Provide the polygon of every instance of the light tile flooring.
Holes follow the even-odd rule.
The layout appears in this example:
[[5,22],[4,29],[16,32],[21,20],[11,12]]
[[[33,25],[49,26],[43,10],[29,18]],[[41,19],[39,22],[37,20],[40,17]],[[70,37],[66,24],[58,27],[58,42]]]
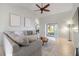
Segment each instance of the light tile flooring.
[[64,40],[57,41],[49,40],[47,44],[45,44],[42,48],[42,56],[74,56],[75,54],[75,49],[73,44],[71,43],[73,42],[69,42]]
[[0,56],[4,56],[4,52],[2,51],[4,51],[2,47],[0,47]]

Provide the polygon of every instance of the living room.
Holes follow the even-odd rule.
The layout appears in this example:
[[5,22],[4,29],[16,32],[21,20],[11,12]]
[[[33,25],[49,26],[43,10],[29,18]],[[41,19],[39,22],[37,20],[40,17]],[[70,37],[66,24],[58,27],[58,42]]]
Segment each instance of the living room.
[[[77,3],[28,3],[30,4],[26,3],[0,3],[0,34],[1,32],[0,37],[0,55],[5,56],[64,56],[62,55],[67,56],[74,56],[79,55],[78,50],[77,48],[79,47],[78,40],[79,42],[78,36],[79,38],[78,29],[78,10],[79,4]],[[29,47],[28,39],[27,41],[27,42],[22,42],[23,41],[21,40],[26,38],[27,39],[27,38],[33,41],[34,41],[35,38],[36,42],[32,44],[31,45],[30,43],[31,47]],[[24,43],[23,44],[19,44],[18,42]],[[16,38],[13,37],[17,36]],[[21,36],[18,36],[19,34]],[[26,43],[28,44],[26,45],[25,45]],[[27,46],[27,48],[24,47]],[[22,47],[21,48],[21,49],[18,48]],[[17,41],[16,40],[17,37]],[[26,40],[23,40],[25,41],[26,41]],[[40,9],[41,8],[43,9]],[[49,11],[46,11],[47,10]],[[14,35],[15,34],[17,35]],[[31,35],[32,34],[34,35]],[[15,43],[12,43],[13,42]],[[17,46],[18,45],[20,46]],[[34,53],[35,52],[37,53]]]

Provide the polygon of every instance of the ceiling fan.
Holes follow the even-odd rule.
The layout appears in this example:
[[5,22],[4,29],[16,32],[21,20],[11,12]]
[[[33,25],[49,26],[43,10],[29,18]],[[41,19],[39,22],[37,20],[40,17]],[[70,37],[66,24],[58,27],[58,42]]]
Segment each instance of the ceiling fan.
[[37,3],[36,6],[40,9],[36,11],[41,11],[41,15],[44,11],[48,12],[51,11],[46,8],[51,5],[49,4],[43,5],[43,2],[40,7]]

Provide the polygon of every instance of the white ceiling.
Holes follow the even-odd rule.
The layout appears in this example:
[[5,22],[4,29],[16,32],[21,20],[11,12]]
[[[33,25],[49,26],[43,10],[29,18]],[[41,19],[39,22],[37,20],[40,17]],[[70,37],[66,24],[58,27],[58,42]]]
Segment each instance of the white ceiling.
[[[73,6],[73,4],[69,3],[50,3],[50,5],[47,9],[51,10],[49,11],[51,12],[45,12],[42,14],[41,15],[40,11],[34,11],[40,9],[34,4],[36,3],[28,4],[30,3],[26,4],[23,4],[22,6],[27,9],[34,14],[39,17],[51,15],[57,13],[66,12],[72,10]],[[39,5],[41,5],[40,3]]]
[[[16,3],[16,4],[9,4],[13,6],[19,6],[24,8],[36,16],[38,17],[44,17],[44,16],[48,16],[54,14],[65,12],[69,11],[73,9],[73,6],[74,4],[71,3],[50,3],[50,6],[47,8],[48,9],[50,10],[50,12],[45,12],[42,14],[40,13],[40,11],[34,11],[40,9],[35,5],[36,3]],[[38,3],[39,5],[42,5]],[[77,5],[79,5],[78,3]],[[46,4],[46,3],[43,3]],[[76,5],[76,4],[75,4]]]

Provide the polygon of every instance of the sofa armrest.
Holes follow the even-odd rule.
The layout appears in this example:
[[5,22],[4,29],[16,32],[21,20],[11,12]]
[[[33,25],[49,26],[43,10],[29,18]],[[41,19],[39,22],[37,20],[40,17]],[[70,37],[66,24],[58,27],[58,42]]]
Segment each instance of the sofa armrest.
[[14,51],[15,53],[19,48],[19,46],[15,43],[10,40],[5,34],[3,37],[4,41],[4,45],[5,55],[8,56],[12,56]]

